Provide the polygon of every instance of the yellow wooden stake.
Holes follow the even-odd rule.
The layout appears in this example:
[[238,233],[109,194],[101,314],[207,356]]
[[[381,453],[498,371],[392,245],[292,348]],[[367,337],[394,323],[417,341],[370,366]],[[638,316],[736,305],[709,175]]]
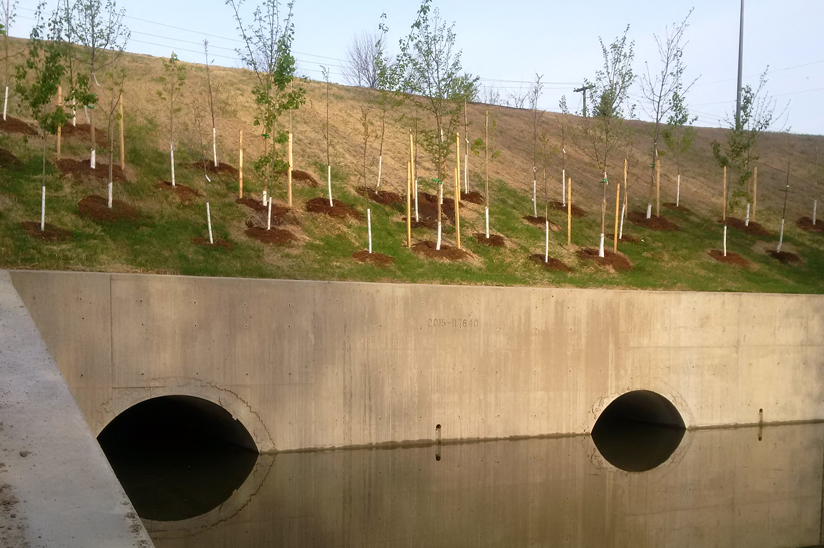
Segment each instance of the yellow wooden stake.
[[293,137],[290,131],[288,139],[288,172],[287,191],[288,207],[291,208],[293,203],[292,179],[293,163]]
[[[61,150],[62,130],[62,126],[58,126],[57,131],[56,159],[59,160],[61,159]],[[62,86],[58,86],[58,94],[57,105],[62,107]]]
[[454,187],[455,199],[455,220],[456,240],[457,248],[461,249],[460,217],[460,186],[459,169],[457,165],[454,171],[455,183]]
[[239,198],[242,199],[243,195],[243,132],[242,128],[239,132]]
[[123,95],[121,91],[119,99],[120,128],[120,160],[121,170],[125,170],[125,148],[124,125],[123,100]]
[[753,202],[752,219],[754,222],[756,218],[757,198],[757,165],[754,169],[753,197]]
[[[619,215],[620,193],[621,186],[620,183],[616,185],[616,193],[615,212],[614,235],[614,241],[613,252],[617,253],[618,236],[619,228]],[[626,167],[626,160],[625,165]]]
[[571,246],[571,237],[572,203],[572,182],[570,177],[568,180],[567,190],[568,222],[568,246]]
[[407,247],[412,248],[411,239],[411,201],[412,179],[412,162],[410,161],[407,166],[407,194],[406,207],[407,241]]

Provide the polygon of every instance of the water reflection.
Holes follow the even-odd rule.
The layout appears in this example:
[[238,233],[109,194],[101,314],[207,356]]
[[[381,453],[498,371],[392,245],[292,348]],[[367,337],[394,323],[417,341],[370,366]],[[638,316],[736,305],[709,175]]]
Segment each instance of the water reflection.
[[[757,428],[687,432],[675,457],[646,473],[629,473],[606,465],[589,436],[407,448],[282,454],[262,458],[247,481],[223,506],[232,510],[185,521],[168,523],[146,522],[157,548],[260,547],[422,547],[610,546],[645,547],[743,546],[755,548],[799,547],[821,545],[824,424],[766,427],[759,443]],[[441,461],[433,460],[433,451],[440,449]]]

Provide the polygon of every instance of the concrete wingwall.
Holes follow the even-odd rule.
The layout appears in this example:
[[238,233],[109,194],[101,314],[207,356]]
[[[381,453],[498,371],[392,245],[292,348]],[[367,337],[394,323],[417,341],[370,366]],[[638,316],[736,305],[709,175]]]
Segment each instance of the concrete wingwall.
[[11,276],[95,435],[123,410],[152,397],[175,394],[198,396],[222,405],[249,430],[261,451],[347,446],[434,439],[437,424],[443,439],[477,439],[589,432],[603,409],[622,393],[642,389],[662,394],[676,406],[688,427],[746,424],[824,419],[824,296],[449,286],[266,280],[90,273],[14,271]]

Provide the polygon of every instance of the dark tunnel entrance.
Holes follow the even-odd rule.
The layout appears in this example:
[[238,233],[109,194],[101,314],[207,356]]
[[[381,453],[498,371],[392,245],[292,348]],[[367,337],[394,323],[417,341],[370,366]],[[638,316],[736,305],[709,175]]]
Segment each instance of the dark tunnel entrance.
[[164,396],[145,401],[130,408],[114,419],[98,436],[98,440],[112,467],[141,518],[162,521],[176,521],[202,515],[223,503],[241,486],[252,470],[258,455],[253,439],[243,425],[221,407],[203,399],[189,396]]
[[685,432],[685,424],[679,412],[671,402],[655,392],[640,390],[626,393],[614,400],[601,414],[592,430],[592,438],[596,446],[604,458],[615,467],[630,472],[640,472],[650,470],[664,463],[673,454],[680,444]]

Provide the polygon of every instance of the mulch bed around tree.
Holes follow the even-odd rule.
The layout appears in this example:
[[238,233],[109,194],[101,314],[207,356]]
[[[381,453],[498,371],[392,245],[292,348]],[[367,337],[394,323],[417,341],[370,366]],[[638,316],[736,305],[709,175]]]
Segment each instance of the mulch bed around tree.
[[620,253],[616,254],[611,251],[605,249],[605,257],[599,257],[598,253],[598,249],[590,248],[583,248],[578,251],[578,257],[583,260],[593,260],[598,264],[602,266],[607,266],[611,267],[617,271],[624,271],[632,269],[633,266],[629,259]]
[[22,221],[21,225],[25,232],[32,236],[47,242],[63,242],[72,239],[73,234],[72,232],[47,223],[45,225],[45,230],[41,231],[39,222],[33,221]]
[[710,250],[708,253],[711,257],[720,262],[738,266],[747,267],[751,265],[752,263],[736,253],[728,251],[726,258],[723,254],[723,251],[719,250]]
[[[751,220],[748,227],[744,220],[732,217],[727,217],[727,225],[754,236],[769,236],[773,234],[758,223]],[[724,223],[723,219],[719,219],[718,221],[719,225]]]
[[97,221],[109,222],[122,221],[138,221],[141,217],[139,211],[133,207],[119,200],[113,200],[112,208],[107,207],[107,198],[96,195],[91,195],[81,199],[78,203],[78,208],[80,217],[86,219]]
[[479,205],[484,205],[485,203],[484,196],[477,191],[470,191],[469,193],[461,192],[461,200],[471,203]]
[[676,224],[664,217],[659,217],[651,216],[648,220],[646,217],[646,213],[635,211],[627,214],[627,219],[634,224],[638,226],[652,230],[670,232],[680,231],[680,228]]
[[302,170],[292,169],[292,177],[293,181],[297,181],[302,182],[307,184],[311,187],[319,187],[320,185],[319,181],[313,177],[310,173]]
[[[620,235],[623,237],[618,240],[619,245],[623,243],[638,243],[640,240],[628,234],[624,233]],[[609,233],[605,235],[605,246],[609,243],[614,243],[614,233]]]
[[545,256],[540,254],[533,254],[529,256],[529,260],[534,263],[539,264],[549,271],[571,272],[572,269],[559,260],[551,257],[549,257],[548,261],[545,261]]
[[356,192],[361,196],[368,197],[370,200],[383,205],[391,205],[404,202],[406,200],[397,193],[383,190],[376,191],[373,189],[362,186],[356,188]]
[[[545,216],[536,216],[528,215],[523,217],[523,219],[533,225],[543,228],[545,228],[547,219]],[[550,230],[554,232],[559,232],[563,229],[559,225],[551,221],[550,222]]]
[[767,252],[770,256],[778,260],[783,264],[796,265],[802,262],[800,257],[794,253],[783,251],[778,252],[773,250]]
[[[97,179],[104,182],[108,182],[109,170],[109,165],[96,161],[96,169],[91,169],[89,160],[79,160],[64,158],[56,162],[57,167],[62,176],[72,176],[80,179],[85,178]],[[126,181],[125,174],[119,165],[114,165],[112,169],[112,177],[113,181],[122,182]]]
[[478,243],[491,247],[505,247],[505,240],[502,236],[495,234],[490,234],[489,238],[486,237],[485,233],[475,233],[474,235]]
[[[418,221],[413,220],[410,226],[414,229],[422,228],[424,229],[437,230],[437,220],[435,219],[427,218],[421,215]],[[406,217],[403,215],[402,220],[405,225],[406,222]]]
[[376,252],[370,253],[366,250],[361,250],[353,253],[352,257],[359,262],[364,263],[368,263],[376,265],[376,266],[385,267],[392,265],[395,260],[393,257]]
[[197,198],[202,197],[202,193],[197,190],[187,186],[179,184],[172,186],[170,181],[159,181],[156,185],[157,188],[174,192],[181,202],[188,204],[192,202]]
[[0,149],[0,167],[8,168],[18,166],[20,163],[19,159],[12,153],[4,149]]
[[257,226],[253,226],[246,229],[245,234],[248,236],[266,244],[287,245],[297,241],[297,237],[289,231],[284,229],[273,228],[269,230]]
[[809,232],[820,233],[824,232],[824,221],[817,219],[815,225],[812,224],[812,218],[804,216],[797,220],[796,225],[801,229]]
[[[572,216],[577,218],[581,218],[587,215],[586,211],[581,208],[577,206],[573,202],[572,209]],[[549,203],[550,208],[554,210],[560,211],[567,212],[568,207],[561,202],[557,201],[554,201]]]
[[217,174],[225,174],[233,177],[237,177],[239,173],[237,168],[228,164],[222,162],[218,162],[218,166],[215,166],[213,160],[199,160],[191,164],[191,167],[201,170],[204,170],[204,161],[206,166],[206,171]]
[[[437,228],[437,217],[438,199],[436,195],[420,191],[418,192],[418,208],[419,218],[427,221],[434,221]],[[454,210],[454,200],[450,198],[445,197],[441,207],[443,219],[454,222],[455,213]],[[413,214],[415,210],[414,200],[410,206]]]
[[[263,205],[262,201],[258,200],[252,198],[247,196],[236,200],[236,203],[244,205],[257,212],[267,212],[268,210],[267,206]],[[273,203],[273,216],[277,206]]]
[[357,220],[364,220],[364,214],[345,203],[336,199],[333,200],[333,206],[330,206],[328,198],[322,198],[318,197],[312,199],[307,202],[305,207],[306,211],[314,213],[322,213],[337,218],[346,218],[347,216]]
[[663,206],[669,209],[674,211],[678,211],[688,213],[692,213],[692,210],[688,208],[683,206],[677,205],[674,203],[664,203]]
[[7,120],[3,121],[1,116],[0,119],[0,131],[8,133],[14,133],[35,136],[39,134],[36,128],[17,118],[7,116]]
[[231,251],[234,245],[232,241],[219,238],[213,238],[214,243],[210,244],[208,238],[200,237],[195,237],[192,241],[195,245],[207,247],[212,248],[219,248],[223,249],[227,251]]
[[440,259],[450,261],[459,261],[467,258],[470,256],[466,251],[442,243],[440,251],[436,249],[436,242],[430,241],[417,242],[412,247],[413,251],[427,258]]
[[[74,126],[70,123],[62,127],[61,135],[65,138],[75,138],[89,140],[91,137],[91,126],[88,124],[78,124]],[[105,147],[108,143],[108,138],[106,130],[95,128],[95,142],[98,147]]]

